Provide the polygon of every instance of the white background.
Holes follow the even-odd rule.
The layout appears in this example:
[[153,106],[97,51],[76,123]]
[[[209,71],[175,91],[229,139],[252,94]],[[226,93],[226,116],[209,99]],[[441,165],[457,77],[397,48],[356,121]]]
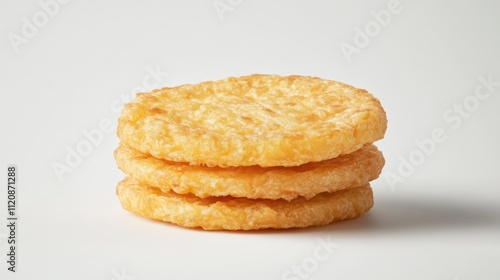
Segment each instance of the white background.
[[[389,1],[219,1],[233,6],[218,15],[212,1],[73,1],[51,7],[49,16],[37,1],[0,1],[0,168],[0,218],[0,279],[104,279],[108,280],[187,279],[435,279],[443,280],[500,279],[500,151],[499,147],[500,85],[493,86],[488,96],[479,101],[474,95],[480,77],[500,82],[500,6],[498,1],[400,1],[397,11],[383,25],[376,23],[373,14],[387,9]],[[299,74],[338,80],[368,90],[380,99],[388,114],[389,126],[385,139],[377,143],[387,160],[383,175],[373,183],[376,205],[368,214],[357,220],[301,230],[240,233],[192,230],[140,218],[122,210],[115,193],[116,183],[124,176],[116,167],[112,153],[118,143],[114,127],[119,113],[115,111],[145,80],[158,88],[252,73]],[[10,163],[18,166],[18,273],[7,272],[6,169]],[[66,165],[68,151],[87,141],[82,131],[93,131],[106,121],[113,121],[112,131],[102,132],[103,136],[86,156],[59,179],[53,169],[55,162]],[[434,129],[441,129],[447,137],[423,158],[415,141],[430,138]],[[367,27],[372,36],[352,54],[346,56],[340,47],[344,43],[356,47],[355,37]],[[324,260],[313,259],[321,240],[337,244]],[[413,155],[413,172],[397,170]],[[465,100],[469,109],[461,116],[453,110]],[[35,21],[39,24],[35,31],[23,27]],[[150,69],[162,71],[149,81]],[[292,274],[293,266],[298,266],[305,274]],[[399,182],[387,180],[390,174],[401,177]]]

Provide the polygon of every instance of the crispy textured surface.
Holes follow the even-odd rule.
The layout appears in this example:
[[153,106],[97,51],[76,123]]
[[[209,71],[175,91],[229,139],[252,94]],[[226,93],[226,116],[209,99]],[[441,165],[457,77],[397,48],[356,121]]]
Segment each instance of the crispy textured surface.
[[308,162],[321,161],[352,152],[383,137],[387,124],[386,115],[378,100],[366,91],[338,82],[312,77],[296,76],[252,75],[249,76],[155,90],[150,93],[138,94],[134,101],[125,105],[119,121],[117,134],[121,140],[131,147],[155,157],[177,162],[188,162],[193,165],[225,166],[297,166]]
[[381,171],[384,164],[384,159],[381,152],[373,145],[368,145],[355,152],[332,159],[319,162],[308,163],[297,167],[269,167],[265,168],[257,166],[223,168],[217,167],[192,166],[185,163],[178,163],[160,159],[142,153],[121,143],[115,152],[116,163],[121,170],[143,184],[158,187],[164,192],[173,191],[180,194],[191,193],[199,197],[218,196],[230,196],[237,197],[291,200],[299,196],[310,198],[321,192],[331,192],[355,186],[363,185],[377,178]]
[[186,227],[200,227],[207,230],[252,230],[270,228],[301,228],[316,225],[323,225],[335,221],[356,218],[369,210],[373,205],[373,194],[369,185],[344,190],[333,193],[322,193],[308,200],[300,198],[288,202],[284,200],[271,200],[261,199],[255,200],[243,198],[221,197],[200,198],[193,195],[183,195],[172,192],[165,193],[156,188],[137,183],[134,179],[127,177],[117,185],[117,194],[122,204],[123,208],[141,216],[173,223]]

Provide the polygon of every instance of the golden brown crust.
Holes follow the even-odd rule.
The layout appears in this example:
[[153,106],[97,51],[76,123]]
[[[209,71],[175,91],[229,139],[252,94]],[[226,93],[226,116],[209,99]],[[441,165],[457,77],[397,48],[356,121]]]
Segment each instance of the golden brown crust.
[[120,139],[128,145],[144,153],[176,162],[188,162],[194,165],[223,166],[296,166],[310,162],[321,161],[356,151],[364,145],[382,138],[386,130],[387,122],[385,113],[378,100],[366,91],[341,83],[314,77],[263,75],[252,75],[243,77],[156,90],[150,93],[139,94],[133,102],[125,105],[119,123],[117,132]]
[[121,170],[141,183],[157,187],[166,192],[173,190],[177,193],[182,194],[191,193],[199,197],[218,196],[230,196],[237,197],[292,200],[299,196],[310,198],[321,192],[332,192],[351,187],[363,185],[377,178],[381,171],[384,164],[384,159],[381,152],[373,145],[368,145],[355,152],[332,159],[319,162],[310,163],[295,167],[271,167],[265,168],[257,166],[224,168],[216,167],[192,166],[186,163],[178,163],[155,158],[128,147],[122,143],[115,152],[116,163]]
[[255,200],[243,198],[219,197],[200,198],[193,195],[183,195],[172,192],[165,193],[156,188],[139,184],[134,179],[127,177],[117,185],[117,194],[122,204],[123,208],[138,215],[187,227],[200,227],[207,230],[252,230],[270,228],[280,229],[285,228],[300,228],[317,225],[323,225],[335,221],[356,218],[369,210],[373,205],[373,194],[369,185],[344,190],[333,193],[322,193],[310,199],[298,198],[289,202],[282,200],[273,200],[259,199]]

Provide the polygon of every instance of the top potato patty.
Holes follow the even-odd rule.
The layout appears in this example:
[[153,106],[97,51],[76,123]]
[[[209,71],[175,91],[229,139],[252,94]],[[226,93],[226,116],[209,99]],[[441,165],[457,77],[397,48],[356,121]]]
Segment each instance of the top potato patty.
[[194,165],[221,166],[295,166],[310,162],[325,160],[355,151],[364,145],[383,138],[387,124],[386,115],[378,100],[366,91],[338,82],[315,77],[264,75],[252,75],[241,77],[161,89],[139,94],[133,102],[125,105],[118,126],[118,136],[127,145],[155,157],[177,162],[188,162]]

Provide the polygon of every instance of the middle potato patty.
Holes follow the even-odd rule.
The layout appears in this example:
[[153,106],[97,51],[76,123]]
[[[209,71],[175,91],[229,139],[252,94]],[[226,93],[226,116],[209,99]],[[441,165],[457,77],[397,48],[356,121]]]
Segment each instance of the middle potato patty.
[[144,184],[157,187],[166,192],[173,191],[180,194],[186,194],[191,193],[199,197],[221,196],[244,197],[254,199],[260,198],[267,199],[284,199],[289,201],[298,197],[304,197],[308,199],[322,192],[332,192],[356,186],[363,185],[377,178],[381,172],[384,162],[383,154],[373,145],[368,145],[355,152],[332,159],[319,162],[314,162],[294,167],[271,167],[265,168],[257,166],[224,168],[216,167],[193,166],[188,164],[169,161],[144,154],[121,143],[115,153],[115,157],[119,168],[124,172]]

